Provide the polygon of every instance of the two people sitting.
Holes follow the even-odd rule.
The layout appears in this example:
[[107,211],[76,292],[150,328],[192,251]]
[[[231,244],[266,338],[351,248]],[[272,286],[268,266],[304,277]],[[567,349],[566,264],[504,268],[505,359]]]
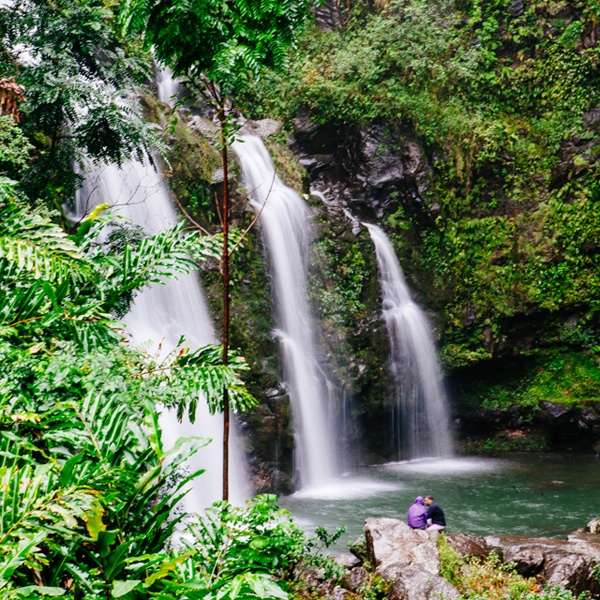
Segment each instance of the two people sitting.
[[433,497],[429,495],[424,498],[421,495],[416,498],[414,503],[409,509],[407,523],[411,528],[432,531],[436,531],[445,530],[446,526],[445,516],[443,511],[439,505],[435,503]]

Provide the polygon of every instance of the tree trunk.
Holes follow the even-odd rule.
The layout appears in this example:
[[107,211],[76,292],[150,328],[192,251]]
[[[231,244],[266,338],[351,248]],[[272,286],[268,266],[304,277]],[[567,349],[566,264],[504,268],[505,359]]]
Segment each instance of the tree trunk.
[[[228,164],[225,107],[222,103],[219,115],[221,126],[222,157],[223,167],[223,210],[222,214],[223,224],[223,252],[222,257],[223,291],[223,364],[228,365],[229,331],[229,261],[228,238]],[[228,390],[223,388],[223,416],[224,420],[223,441],[223,501],[229,501],[229,434],[230,416]]]

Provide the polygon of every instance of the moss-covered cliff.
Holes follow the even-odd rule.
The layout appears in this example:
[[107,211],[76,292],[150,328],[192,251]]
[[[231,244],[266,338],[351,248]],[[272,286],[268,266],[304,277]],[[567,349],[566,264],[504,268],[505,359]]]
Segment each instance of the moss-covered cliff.
[[329,204],[347,208],[361,218],[379,221],[392,238],[409,281],[421,304],[436,314],[441,353],[455,404],[497,406],[555,401],[581,404],[598,399],[598,310],[600,202],[596,156],[600,147],[599,5],[594,1],[562,2],[528,2],[508,0],[436,2],[406,0],[396,2],[323,6],[285,76],[267,78],[268,84],[257,87],[254,95],[240,99],[257,116],[272,115],[284,120],[294,150],[310,174],[312,185],[323,193]]
[[[373,4],[322,5],[284,75],[266,74],[252,94],[236,99],[253,118],[276,117],[284,130],[265,140],[280,173],[289,184],[305,194],[314,212],[314,251],[310,271],[310,293],[325,369],[337,391],[336,408],[348,418],[341,434],[350,462],[360,456],[373,461],[393,456],[389,423],[392,381],[387,368],[388,345],[383,325],[373,248],[360,220],[378,222],[392,239],[411,289],[434,323],[458,430],[470,450],[571,447],[568,435],[585,430],[585,448],[593,446],[600,432],[600,414],[593,404],[600,399],[599,270],[600,190],[596,159],[600,142],[599,7],[595,1],[562,2],[408,0]],[[264,485],[290,489],[292,436],[279,356],[271,332],[275,326],[270,285],[258,231],[252,229],[234,267],[233,340],[252,363],[251,390],[262,400],[260,409],[246,420],[249,450]],[[172,187],[182,204],[208,228],[219,228],[213,198],[219,171],[211,144],[210,124],[197,117],[174,127]],[[569,405],[567,439],[553,434],[551,402]],[[220,293],[217,265],[204,276],[210,302],[217,315]],[[242,201],[233,216],[241,227],[251,221]]]

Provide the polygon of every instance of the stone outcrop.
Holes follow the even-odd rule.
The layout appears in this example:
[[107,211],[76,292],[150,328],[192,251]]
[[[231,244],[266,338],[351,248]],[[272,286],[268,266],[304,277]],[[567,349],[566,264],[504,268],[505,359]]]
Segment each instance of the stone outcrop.
[[[462,556],[487,557],[493,550],[503,563],[514,563],[518,572],[526,577],[535,577],[540,584],[565,588],[576,594],[588,592],[597,597],[600,593],[600,583],[595,571],[600,565],[600,519],[594,519],[585,527],[569,535],[567,540],[552,538],[538,538],[523,536],[482,536],[459,533],[446,535],[446,542]],[[400,520],[388,518],[370,518],[365,520],[366,558],[383,579],[392,581],[388,600],[431,600],[442,597],[449,600],[459,595],[459,591],[440,575],[440,561],[436,543],[425,531],[413,530]],[[364,568],[353,566],[342,582],[343,587],[352,591],[359,588],[364,580],[359,580]]]
[[485,540],[489,548],[497,553],[503,562],[512,562],[516,564],[517,571],[527,577],[537,577],[540,582],[553,586],[560,586],[578,594],[588,590],[594,595],[600,594],[600,586],[597,576],[592,573],[600,563],[600,543],[585,541],[569,536],[572,541],[553,538],[535,538],[523,536],[487,536]]
[[306,169],[315,188],[325,193],[328,202],[349,209],[361,219],[373,220],[395,211],[400,203],[417,211],[429,214],[429,209],[425,208],[421,196],[425,192],[431,168],[424,150],[408,132],[388,128],[381,123],[375,122],[356,130],[339,129],[316,122],[305,108],[301,108],[294,122],[294,136],[290,141],[291,148],[298,158],[300,164]]
[[365,520],[365,531],[367,543],[367,557],[382,578],[393,581],[389,595],[390,600],[426,600],[443,597],[449,600],[459,595],[459,591],[440,575],[440,562],[436,544],[425,531],[413,530],[400,520],[388,518],[371,518]]
[[564,404],[545,401],[534,407],[516,406],[505,408],[489,408],[469,409],[461,413],[456,422],[457,434],[462,438],[479,437],[484,438],[504,431],[510,438],[510,434],[523,435],[537,433],[543,437],[548,447],[554,449],[569,449],[583,451],[593,451],[600,438],[600,402],[588,402],[578,406],[568,406]]
[[484,537],[478,535],[459,533],[455,534],[446,535],[446,540],[451,547],[461,556],[471,556],[481,558],[488,556],[491,550]]

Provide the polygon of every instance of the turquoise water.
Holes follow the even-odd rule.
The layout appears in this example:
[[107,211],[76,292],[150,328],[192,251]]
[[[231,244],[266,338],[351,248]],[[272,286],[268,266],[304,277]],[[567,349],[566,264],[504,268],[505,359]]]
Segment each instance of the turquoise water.
[[347,544],[363,532],[364,519],[368,517],[392,517],[406,520],[406,512],[417,495],[432,495],[445,511],[449,532],[464,532],[480,534],[504,534],[561,537],[585,524],[592,518],[600,515],[600,457],[572,454],[541,454],[514,454],[503,459],[479,458],[428,459],[370,467],[337,480],[324,487],[306,489],[281,499],[280,505],[290,510],[298,522],[310,529],[320,525],[332,530],[343,525],[347,528],[333,552],[344,552]]

